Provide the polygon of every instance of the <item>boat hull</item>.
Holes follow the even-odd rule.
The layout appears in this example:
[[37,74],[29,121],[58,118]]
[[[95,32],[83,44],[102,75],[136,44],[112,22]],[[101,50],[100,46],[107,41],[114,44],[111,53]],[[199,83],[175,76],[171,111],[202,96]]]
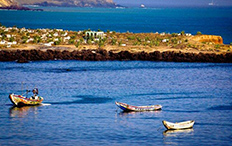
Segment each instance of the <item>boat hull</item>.
[[117,102],[115,102],[116,105],[124,111],[127,112],[134,111],[139,112],[146,111],[150,111],[161,110],[162,106],[160,105],[143,106],[135,106],[129,105],[125,103]]
[[9,97],[12,103],[16,106],[29,106],[38,105],[42,103],[43,99],[43,98],[39,96],[40,97],[36,100],[27,98],[21,95],[11,94],[10,93]]
[[187,129],[192,128],[195,122],[196,121],[191,120],[193,121],[188,121],[176,123],[174,123],[166,121],[162,121],[163,124],[165,128],[167,128],[169,130],[176,130]]

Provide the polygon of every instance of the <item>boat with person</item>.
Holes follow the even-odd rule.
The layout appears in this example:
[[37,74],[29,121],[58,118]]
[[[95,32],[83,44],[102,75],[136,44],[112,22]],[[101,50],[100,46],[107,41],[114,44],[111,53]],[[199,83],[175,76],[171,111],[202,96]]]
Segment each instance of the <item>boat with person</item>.
[[135,106],[124,103],[119,102],[115,102],[116,105],[124,111],[128,112],[133,111],[139,112],[146,111],[150,111],[161,110],[162,108],[162,106],[161,105],[157,105],[143,106]]
[[[38,89],[36,88],[32,90],[33,94],[34,95],[29,98],[26,97],[22,95],[18,95],[13,93],[9,95],[9,97],[12,103],[16,106],[29,106],[38,105],[42,103],[43,99],[43,97],[39,96],[38,95]],[[27,90],[26,93],[30,92],[30,90]]]
[[167,128],[169,130],[176,130],[187,129],[192,128],[195,122],[194,120],[189,120],[191,121],[178,122],[174,123],[166,121],[162,121],[162,122],[166,129]]

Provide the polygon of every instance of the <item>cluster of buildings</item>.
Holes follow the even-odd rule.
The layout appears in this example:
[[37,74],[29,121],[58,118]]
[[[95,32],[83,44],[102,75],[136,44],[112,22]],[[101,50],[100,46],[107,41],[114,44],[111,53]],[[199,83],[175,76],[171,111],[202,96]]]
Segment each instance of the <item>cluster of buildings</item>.
[[6,47],[8,48],[22,44],[38,44],[46,46],[50,46],[58,44],[69,44],[78,41],[78,39],[83,38],[86,43],[88,39],[90,39],[94,41],[98,41],[105,36],[104,32],[100,31],[87,31],[83,32],[83,31],[74,32],[68,31],[61,29],[31,29],[12,27],[8,27],[1,26],[0,29],[0,46]]
[[[16,45],[32,43],[38,43],[42,45],[48,46],[52,46],[56,41],[61,41],[64,43],[68,43],[71,38],[68,31],[64,31],[63,29],[30,29],[13,27],[9,27],[7,28],[3,26],[1,26],[0,29],[0,46],[8,47],[8,48],[13,46],[13,45],[17,46]],[[77,32],[80,33],[82,32]]]

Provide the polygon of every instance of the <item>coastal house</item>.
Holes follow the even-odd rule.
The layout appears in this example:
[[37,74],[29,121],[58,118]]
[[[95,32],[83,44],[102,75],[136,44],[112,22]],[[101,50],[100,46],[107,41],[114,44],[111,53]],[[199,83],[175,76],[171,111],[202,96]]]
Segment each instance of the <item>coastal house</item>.
[[59,41],[59,39],[57,38],[55,38],[54,41]]
[[11,35],[9,34],[6,35],[7,38],[11,38]]
[[64,37],[68,35],[68,33],[66,32],[63,34],[61,35],[64,36]]
[[57,37],[59,34],[58,33],[54,33],[53,36]]
[[56,31],[61,32],[64,30],[62,29],[56,29]]
[[97,38],[103,38],[105,35],[103,31],[97,31],[99,32],[93,31],[86,31],[85,34],[85,38],[87,39],[92,38],[96,39]]
[[26,28],[22,28],[21,27],[20,32],[26,32]]
[[51,45],[55,43],[53,42],[48,42],[50,43],[45,43],[44,46],[49,46],[47,47],[53,46]]
[[162,36],[163,36],[167,33],[163,32],[159,34],[161,35]]
[[29,38],[26,42],[27,43],[34,41],[34,39],[33,38]]
[[7,42],[6,45],[7,43],[7,48],[9,48],[13,45],[16,45],[18,43],[15,41],[11,42]]
[[169,42],[169,39],[163,39],[162,42],[164,43]]
[[5,45],[7,42],[4,40],[3,39],[0,43],[0,45]]
[[186,36],[192,36],[192,34],[190,33],[186,33]]
[[64,41],[69,40],[72,38],[69,36],[63,38]]

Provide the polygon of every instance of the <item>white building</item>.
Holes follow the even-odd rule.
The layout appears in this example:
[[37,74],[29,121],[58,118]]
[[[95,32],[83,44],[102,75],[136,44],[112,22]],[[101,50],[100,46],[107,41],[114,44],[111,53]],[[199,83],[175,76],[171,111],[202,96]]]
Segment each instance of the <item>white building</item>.
[[165,43],[169,41],[169,39],[163,39],[162,42]]
[[51,45],[55,43],[53,42],[48,42],[50,43],[45,43],[44,46],[50,46],[48,47],[53,46]]
[[65,37],[64,36],[64,41],[69,40],[70,40],[71,37],[69,36]]
[[26,42],[26,43],[34,41],[34,39],[33,38],[29,38]]
[[3,39],[0,43],[0,45],[5,45],[6,43],[5,39],[4,41]]
[[11,35],[9,34],[6,35],[7,38],[11,38]]
[[105,36],[103,31],[95,32],[97,31],[86,31],[85,33],[85,37],[88,38],[92,37],[93,38],[103,38]]
[[58,33],[54,33],[53,36],[57,37],[58,35]]

